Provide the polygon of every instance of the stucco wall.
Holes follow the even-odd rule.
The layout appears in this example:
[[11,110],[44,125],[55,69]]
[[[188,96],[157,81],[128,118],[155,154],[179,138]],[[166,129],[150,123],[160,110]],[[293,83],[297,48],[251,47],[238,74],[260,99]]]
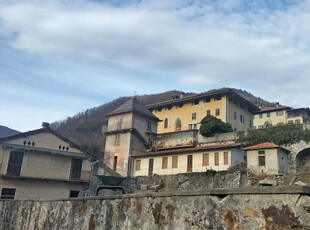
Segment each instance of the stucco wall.
[[[231,124],[234,131],[235,130],[243,130],[252,129],[252,127],[250,127],[250,122],[253,122],[253,114],[248,111],[248,107],[246,105],[242,105],[243,108],[240,107],[240,102],[236,100],[236,104],[233,102],[229,100],[228,101],[228,118],[227,122]],[[240,119],[240,115],[244,116],[244,122],[241,122]],[[236,117],[234,117],[234,112],[236,113]]]
[[251,150],[247,151],[247,166],[250,171],[254,173],[261,173],[261,172],[269,174],[277,174],[279,171],[279,164],[278,157],[277,148],[273,148],[275,149],[261,149],[265,151],[265,166],[259,166],[258,157],[258,151],[260,150]]
[[[274,126],[280,123],[286,124],[287,122],[287,114],[286,110],[281,110],[277,111],[270,112],[270,117],[267,117],[267,113],[269,112],[262,113],[262,118],[259,117],[259,114],[255,114],[254,117],[254,125],[258,130],[258,126],[262,126],[265,125],[265,122],[269,122],[268,123],[273,125]],[[280,111],[283,111],[283,115],[279,116],[276,115],[277,112],[281,112]]]
[[18,229],[22,230],[59,229],[83,229],[96,230],[102,229],[111,230],[118,229],[169,230],[227,229],[249,229],[253,230],[264,229],[306,229],[310,227],[310,213],[308,212],[310,200],[309,196],[297,194],[289,194],[277,191],[283,194],[265,193],[237,194],[222,195],[214,190],[213,194],[193,191],[185,193],[175,193],[136,195],[127,195],[105,198],[83,199],[42,202],[36,201],[0,201],[0,229],[13,230]]
[[108,131],[113,131],[118,129],[118,121],[121,116],[121,120],[122,120],[120,129],[128,129],[132,127],[132,113],[127,113],[125,114],[116,115],[112,116],[109,116],[108,123]]

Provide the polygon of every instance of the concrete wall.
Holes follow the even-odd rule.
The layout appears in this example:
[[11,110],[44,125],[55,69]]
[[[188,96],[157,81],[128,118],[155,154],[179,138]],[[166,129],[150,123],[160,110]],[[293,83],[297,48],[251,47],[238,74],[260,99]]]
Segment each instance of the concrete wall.
[[14,199],[22,200],[35,199],[40,199],[47,200],[63,198],[69,198],[70,191],[82,191],[87,189],[87,183],[62,182],[60,181],[49,181],[43,180],[25,179],[12,178],[8,179],[0,179],[0,192],[4,188],[9,188],[16,189]]
[[234,190],[227,193],[220,191],[214,191],[178,193],[152,193],[143,195],[127,195],[103,198],[50,201],[0,201],[0,229],[13,230],[18,229],[22,230],[83,229],[96,230],[103,229],[112,230],[127,229],[133,230],[137,229],[150,230],[171,230],[226,229],[230,230],[237,229],[249,229],[253,230],[266,229],[308,229],[310,225],[310,216],[309,209],[310,197],[299,193],[285,193],[285,189],[271,189],[265,188],[256,192],[240,194],[240,190]]

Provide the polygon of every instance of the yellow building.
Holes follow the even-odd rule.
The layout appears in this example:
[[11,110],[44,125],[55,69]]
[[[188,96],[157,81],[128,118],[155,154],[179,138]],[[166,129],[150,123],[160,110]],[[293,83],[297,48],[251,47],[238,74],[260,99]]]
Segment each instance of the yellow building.
[[165,133],[179,131],[183,130],[198,129],[198,125],[204,117],[209,114],[218,118],[227,123],[230,123],[235,131],[242,130],[252,129],[253,125],[253,112],[259,110],[255,105],[247,100],[231,89],[227,88],[216,90],[212,90],[207,92],[184,97],[181,96],[171,100],[153,104],[147,106],[153,113],[158,118],[164,122],[158,122],[157,129],[158,133]]
[[274,107],[266,107],[258,111],[254,112],[254,129],[259,129],[266,128],[278,125],[282,125],[287,124],[287,111],[291,109],[290,107],[284,106],[278,106]]
[[44,128],[23,133],[0,139],[0,181],[1,199],[53,199],[73,197],[79,196],[80,192],[87,189],[91,174],[91,159],[90,155],[73,143],[53,131],[45,124]]

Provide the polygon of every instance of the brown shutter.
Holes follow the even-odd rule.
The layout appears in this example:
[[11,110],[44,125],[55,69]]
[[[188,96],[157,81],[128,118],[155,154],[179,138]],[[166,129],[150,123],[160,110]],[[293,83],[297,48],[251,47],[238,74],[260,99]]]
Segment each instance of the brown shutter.
[[228,152],[224,152],[224,165],[228,165]]
[[214,163],[217,167],[219,164],[219,153],[218,152],[214,154]]
[[209,154],[203,154],[203,166],[209,166]]
[[136,160],[136,164],[135,171],[140,171],[141,165],[141,160]]
[[259,166],[265,166],[265,155],[261,155],[263,156],[259,156]]
[[162,160],[162,169],[167,169],[168,161],[168,157],[163,157]]
[[177,168],[178,166],[178,156],[173,156],[172,159],[172,168]]

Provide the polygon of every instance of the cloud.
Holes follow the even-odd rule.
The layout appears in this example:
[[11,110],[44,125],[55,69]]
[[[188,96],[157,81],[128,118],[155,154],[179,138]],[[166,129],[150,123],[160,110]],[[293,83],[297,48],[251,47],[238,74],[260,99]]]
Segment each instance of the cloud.
[[[77,0],[73,1],[40,1],[36,0],[4,1],[0,2],[0,40],[21,52],[28,64],[23,67],[21,63],[18,70],[28,72],[28,82],[32,82],[36,79],[46,83],[54,93],[66,94],[78,98],[78,94],[88,97],[90,101],[103,101],[136,91],[143,93],[152,93],[174,88],[197,92],[219,87],[229,86],[246,89],[268,100],[276,100],[289,105],[306,107],[310,97],[306,92],[309,84],[310,38],[310,1],[266,1],[243,0],[221,1],[179,0],[167,1],[162,0],[100,1]],[[10,73],[19,74],[11,67]],[[33,83],[34,88],[39,86]],[[32,61],[39,64],[33,65]]]

